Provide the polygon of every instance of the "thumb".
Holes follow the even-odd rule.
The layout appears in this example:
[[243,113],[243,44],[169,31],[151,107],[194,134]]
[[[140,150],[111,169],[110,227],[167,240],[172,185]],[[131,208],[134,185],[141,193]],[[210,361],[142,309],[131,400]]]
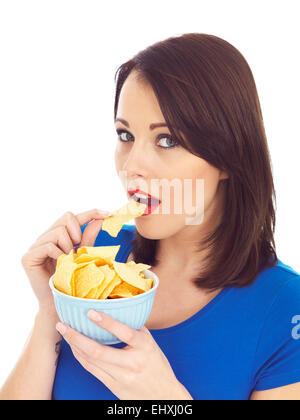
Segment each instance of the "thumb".
[[104,221],[103,219],[95,219],[89,223],[84,230],[81,242],[79,246],[79,247],[84,246],[89,246],[93,247],[100,230]]

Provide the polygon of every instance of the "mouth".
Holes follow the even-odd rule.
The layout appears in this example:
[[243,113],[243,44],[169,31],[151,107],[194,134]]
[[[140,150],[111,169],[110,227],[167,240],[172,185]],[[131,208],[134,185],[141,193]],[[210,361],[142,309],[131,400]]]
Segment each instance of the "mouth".
[[155,211],[155,209],[159,206],[161,202],[158,198],[154,197],[147,193],[138,189],[134,189],[136,190],[128,190],[128,196],[136,201],[140,203],[146,204],[147,206],[142,216],[145,216],[150,214]]

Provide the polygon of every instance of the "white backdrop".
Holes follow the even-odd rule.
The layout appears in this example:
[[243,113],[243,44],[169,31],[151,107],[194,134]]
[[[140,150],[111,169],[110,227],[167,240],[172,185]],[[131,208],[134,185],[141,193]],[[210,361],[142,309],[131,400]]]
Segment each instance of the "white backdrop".
[[209,33],[223,38],[238,48],[250,65],[257,85],[271,154],[278,202],[276,237],[278,257],[300,273],[299,245],[300,229],[298,219],[300,213],[299,184],[299,84],[299,46],[300,32],[297,12],[298,0],[274,1],[215,1],[181,1],[169,0],[148,2],[141,0],[119,1],[61,0],[0,0],[0,75],[1,203],[0,210],[1,224],[0,319],[1,325],[0,386],[17,360],[30,331],[37,305],[20,262],[22,256],[39,235],[66,211],[79,212],[94,208],[113,211],[123,204],[126,197],[114,168],[114,150],[117,139],[113,125],[114,73],[120,64],[154,42],[188,32]]

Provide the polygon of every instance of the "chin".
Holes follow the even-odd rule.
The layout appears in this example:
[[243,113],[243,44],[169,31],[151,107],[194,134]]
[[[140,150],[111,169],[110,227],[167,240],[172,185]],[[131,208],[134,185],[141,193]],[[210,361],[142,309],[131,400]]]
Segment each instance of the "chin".
[[147,239],[156,240],[162,239],[162,235],[161,228],[160,224],[155,222],[152,218],[148,218],[151,216],[144,216],[142,217],[136,218],[135,221],[136,229],[141,236]]
[[178,228],[182,225],[179,223],[177,218],[173,219],[174,220],[169,219],[169,220],[165,219],[162,224],[162,220],[158,217],[150,218],[147,219],[147,216],[143,216],[135,219],[136,229],[141,236],[147,239],[158,240],[165,239],[172,236],[182,229]]

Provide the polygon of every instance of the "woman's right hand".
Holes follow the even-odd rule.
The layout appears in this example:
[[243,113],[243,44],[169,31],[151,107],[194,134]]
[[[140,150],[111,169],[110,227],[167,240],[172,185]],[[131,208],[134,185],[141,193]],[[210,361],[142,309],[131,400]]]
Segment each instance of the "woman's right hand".
[[[52,293],[49,286],[49,279],[55,272],[58,257],[63,253],[68,254],[75,245],[84,246],[94,246],[95,241],[103,223],[104,218],[108,216],[110,213],[95,209],[75,215],[71,211],[67,212],[53,224],[50,228],[37,238],[35,242],[22,257],[22,265],[28,277],[34,292],[39,302],[40,310],[50,311],[51,314],[56,314],[53,297]],[[89,222],[90,222],[86,227],[82,235],[80,227]]]

